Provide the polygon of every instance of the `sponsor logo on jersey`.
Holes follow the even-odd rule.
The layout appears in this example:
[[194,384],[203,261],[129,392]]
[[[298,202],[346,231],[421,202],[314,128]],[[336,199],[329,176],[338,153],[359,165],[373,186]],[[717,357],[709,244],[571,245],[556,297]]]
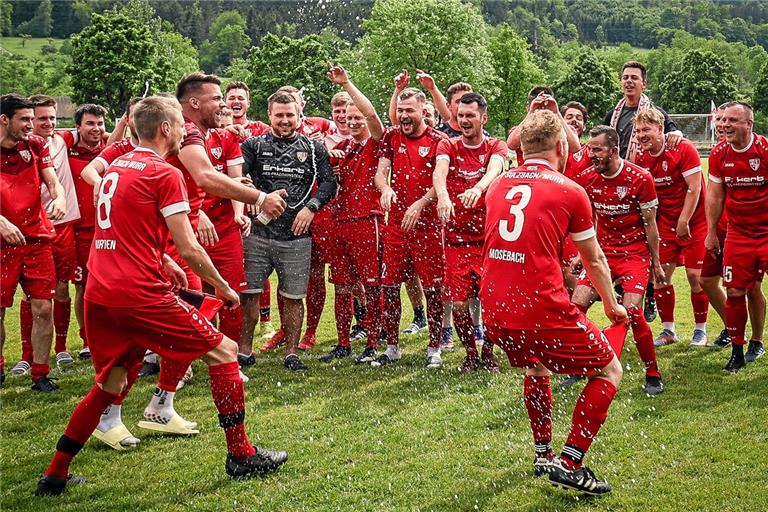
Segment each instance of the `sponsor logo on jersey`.
[[32,159],[32,155],[30,151],[28,150],[20,150],[19,153],[21,157],[25,162],[29,163]]
[[575,162],[580,162],[583,157],[583,150],[580,150],[572,155]]
[[423,158],[427,156],[428,155],[430,151],[430,147],[428,146],[419,146],[418,150],[418,154]]
[[403,154],[407,153],[407,149],[405,145],[403,144],[401,144],[398,150],[398,153]]
[[307,160],[308,154],[306,151],[297,151],[296,153],[296,157],[299,161],[299,162],[303,163]]
[[481,154],[480,156],[479,154],[478,161],[482,164],[486,163],[485,162],[486,156],[485,154]]
[[623,199],[627,194],[629,190],[628,187],[624,186],[618,186],[616,189],[616,194],[619,199]]
[[757,171],[759,168],[761,161],[759,158],[754,158],[749,160],[749,164],[751,168],[753,171]]
[[222,152],[222,148],[220,147],[213,147],[215,148],[211,148],[211,153],[214,158],[218,160],[219,159],[221,158]]

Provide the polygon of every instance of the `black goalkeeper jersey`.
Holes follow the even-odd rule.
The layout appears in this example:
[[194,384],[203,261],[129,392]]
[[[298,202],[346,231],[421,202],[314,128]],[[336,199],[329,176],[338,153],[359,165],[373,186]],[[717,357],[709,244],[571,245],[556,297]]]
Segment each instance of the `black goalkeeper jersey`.
[[[284,188],[288,193],[286,199],[287,206],[283,214],[278,218],[265,225],[254,219],[252,223],[252,232],[261,237],[278,240],[292,240],[309,236],[308,232],[297,237],[292,233],[291,228],[295,218],[301,209],[309,205],[316,210],[324,206],[334,197],[337,187],[336,180],[330,165],[328,153],[322,143],[314,141],[303,135],[297,134],[290,138],[279,138],[270,133],[257,137],[251,137],[241,145],[244,160],[243,173],[251,178],[257,189],[269,193]],[[316,181],[318,185],[316,192],[312,194],[313,185]]]

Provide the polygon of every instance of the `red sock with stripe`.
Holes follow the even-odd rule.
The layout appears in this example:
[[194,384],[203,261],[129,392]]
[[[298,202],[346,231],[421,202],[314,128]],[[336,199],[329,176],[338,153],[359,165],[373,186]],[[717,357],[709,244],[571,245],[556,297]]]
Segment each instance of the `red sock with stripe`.
[[213,400],[219,414],[219,422],[224,431],[229,453],[238,458],[246,458],[254,455],[256,451],[249,441],[244,427],[245,413],[245,399],[244,386],[239,374],[239,367],[237,362],[232,362],[209,366],[210,384]]
[[548,452],[543,448],[550,445],[552,437],[552,396],[549,376],[541,376],[541,377],[526,375],[524,379],[524,401],[528,414],[533,435],[534,443],[537,447],[537,452]]
[[675,294],[674,286],[667,286],[667,287],[656,289],[654,293],[655,297],[660,320],[663,322],[674,322]]
[[20,303],[20,325],[21,347],[22,351],[21,360],[28,362],[31,366],[33,355],[33,350],[31,340],[33,321],[32,311],[30,302],[26,300],[22,300]]
[[691,292],[691,299],[694,315],[694,321],[698,324],[706,324],[708,315],[709,301],[707,294],[703,290],[699,292]]
[[336,294],[334,304],[334,313],[336,324],[338,340],[338,345],[344,347],[350,347],[350,332],[354,310],[352,295],[348,293]]
[[650,327],[645,318],[642,310],[637,307],[629,307],[628,311],[632,328],[633,335],[638,353],[645,366],[647,377],[660,377],[654,343],[653,334]]
[[365,291],[366,305],[363,309],[365,310],[364,324],[368,333],[367,346],[371,346],[378,348],[379,333],[380,333],[383,325],[382,296],[382,290],[380,286],[366,286]]
[[608,410],[617,391],[615,386],[605,378],[591,378],[583,390],[577,401],[572,418],[571,429],[561,455],[564,465],[569,469],[576,469],[581,466],[582,460],[607,417]]
[[58,353],[66,351],[67,336],[70,323],[71,313],[71,300],[62,301],[54,300],[53,305],[53,319],[55,334],[55,352]]
[[731,338],[733,345],[743,346],[745,343],[745,332],[748,315],[745,295],[734,297],[728,297],[726,301],[725,310],[725,317],[728,333]]

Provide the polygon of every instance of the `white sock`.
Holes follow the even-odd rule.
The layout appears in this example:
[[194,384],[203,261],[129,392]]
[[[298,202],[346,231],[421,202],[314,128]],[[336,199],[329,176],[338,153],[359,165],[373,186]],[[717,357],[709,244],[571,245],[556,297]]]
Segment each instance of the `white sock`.
[[144,362],[148,363],[157,364],[158,362],[158,358],[156,354],[148,351],[145,355],[144,358]]
[[430,357],[437,354],[438,355],[440,355],[441,351],[439,347],[427,347],[427,353],[428,357]]
[[662,322],[663,329],[665,329],[673,333],[673,334],[676,333],[675,322]]
[[155,391],[149,403],[144,412],[144,417],[149,420],[165,424],[176,414],[172,404],[176,393],[155,388]]
[[397,345],[387,345],[387,347],[384,353],[386,355],[391,359],[397,359],[401,358],[401,354],[399,344]]
[[102,432],[106,432],[119,425],[122,424],[121,413],[121,405],[115,405],[113,404],[108,406],[102,413],[99,424],[96,428]]
[[702,323],[695,323],[695,328],[696,330],[700,330],[706,333],[706,326],[707,326],[706,322]]

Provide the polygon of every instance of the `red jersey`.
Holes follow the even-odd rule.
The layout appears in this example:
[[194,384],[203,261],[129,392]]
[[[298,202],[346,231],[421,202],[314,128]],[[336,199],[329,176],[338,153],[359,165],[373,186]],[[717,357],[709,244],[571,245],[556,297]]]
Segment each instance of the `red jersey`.
[[186,188],[180,171],[169,164],[153,151],[141,147],[132,152],[116,159],[106,171],[103,178],[98,203],[98,218],[88,264],[89,276],[86,287],[86,300],[107,306],[123,307],[156,304],[172,293],[172,286],[163,272],[162,257],[170,235],[164,217],[189,211]]
[[484,235],[485,199],[481,196],[474,208],[466,209],[457,197],[464,191],[477,185],[486,173],[487,165],[495,159],[503,164],[507,154],[507,147],[505,143],[492,137],[484,136],[482,142],[476,146],[468,146],[463,142],[462,137],[442,140],[438,143],[436,161],[445,160],[449,162],[449,170],[446,181],[447,190],[453,204],[455,216],[446,224],[446,242],[452,245],[470,243],[482,243]]
[[623,159],[618,172],[611,177],[607,177],[598,173],[591,167],[577,175],[573,180],[584,188],[591,201],[597,220],[597,234],[599,243],[607,255],[648,254],[648,247],[641,210],[653,208],[659,204],[654,188],[652,176],[645,170]]
[[649,171],[653,177],[659,204],[657,216],[660,231],[676,230],[678,220],[682,211],[685,199],[688,193],[688,187],[684,178],[697,174],[702,181],[702,185],[698,203],[689,222],[690,226],[706,224],[706,220],[704,207],[705,189],[701,172],[701,161],[695,146],[684,138],[674,150],[665,146],[659,154],[654,155],[647,151],[639,150],[635,160],[635,164]]
[[8,149],[0,147],[0,214],[17,227],[26,238],[49,239],[55,237],[55,232],[42,207],[41,193],[42,171],[53,166],[47,143],[43,138],[30,134],[28,140],[19,142],[12,148]]
[[[434,169],[438,143],[446,137],[443,133],[435,130],[428,126],[422,135],[416,139],[405,136],[399,125],[387,129],[382,140],[378,156],[389,159],[391,163],[391,175],[390,184],[397,196],[397,202],[393,203],[389,212],[388,225],[400,226],[406,211],[411,204],[425,195],[432,186],[432,176]],[[432,230],[440,226],[435,205],[433,204],[424,208],[415,229],[421,231]]]
[[486,194],[487,212],[485,227],[485,244],[483,250],[483,273],[480,286],[480,297],[483,308],[483,320],[487,324],[508,329],[555,329],[574,325],[580,314],[578,308],[572,303],[564,282],[560,261],[563,243],[568,235],[575,241],[586,240],[595,236],[591,207],[585,191],[572,181],[552,169],[546,161],[530,158],[523,166],[510,170],[492,184]]
[[753,133],[751,141],[745,149],[735,150],[730,143],[724,142],[717,145],[709,155],[709,178],[712,182],[725,184],[725,210],[728,216],[728,229],[751,238],[759,238],[768,237],[768,138]]
[[126,154],[136,149],[137,146],[134,143],[132,138],[124,138],[105,147],[103,150],[94,160],[100,162],[105,169],[117,158]]
[[241,136],[237,136],[237,142],[241,143],[248,139],[252,137],[259,136],[263,134],[268,133],[271,129],[270,125],[264,123],[261,121],[256,120],[250,121],[244,125],[244,129],[245,133]]
[[79,145],[79,137],[76,132],[63,131],[59,133],[63,138],[68,148],[69,164],[74,181],[77,198],[81,216],[79,221],[74,224],[76,229],[93,229],[95,221],[95,211],[93,203],[93,187],[82,178],[82,172],[84,168],[100,154],[105,147],[104,143],[100,142],[98,146],[92,149]]
[[592,162],[587,153],[586,145],[582,145],[581,149],[574,153],[570,153],[568,156],[565,169],[563,173],[569,178],[572,179],[578,174],[592,166]]
[[[242,165],[244,161],[240,146],[235,135],[227,130],[215,129],[209,131],[206,141],[206,148],[209,159],[217,171],[227,175],[229,166]],[[234,212],[231,200],[220,198],[211,194],[206,194],[201,208],[209,217],[218,231],[226,227],[233,227],[234,223]]]
[[[182,171],[183,176],[187,187],[187,194],[189,198],[189,205],[191,210],[189,216],[192,226],[196,231],[199,219],[199,211],[203,203],[205,193],[195,181],[189,172],[183,165],[177,155],[167,158],[167,160],[170,164]],[[181,144],[181,148],[196,145],[201,146],[205,151],[206,147],[204,135],[196,125],[184,116],[186,134]]]
[[358,143],[351,139],[344,140],[335,149],[345,150],[345,156],[338,162],[337,173],[339,184],[338,195],[335,202],[335,219],[340,220],[346,220],[366,217],[373,214],[383,215],[380,205],[380,195],[375,186],[374,179],[377,170],[378,162],[377,154],[382,144],[371,137],[363,144]]
[[303,117],[299,126],[297,127],[296,132],[305,135],[309,137],[315,133],[321,133],[324,137],[332,130],[332,123],[327,119],[319,117]]

